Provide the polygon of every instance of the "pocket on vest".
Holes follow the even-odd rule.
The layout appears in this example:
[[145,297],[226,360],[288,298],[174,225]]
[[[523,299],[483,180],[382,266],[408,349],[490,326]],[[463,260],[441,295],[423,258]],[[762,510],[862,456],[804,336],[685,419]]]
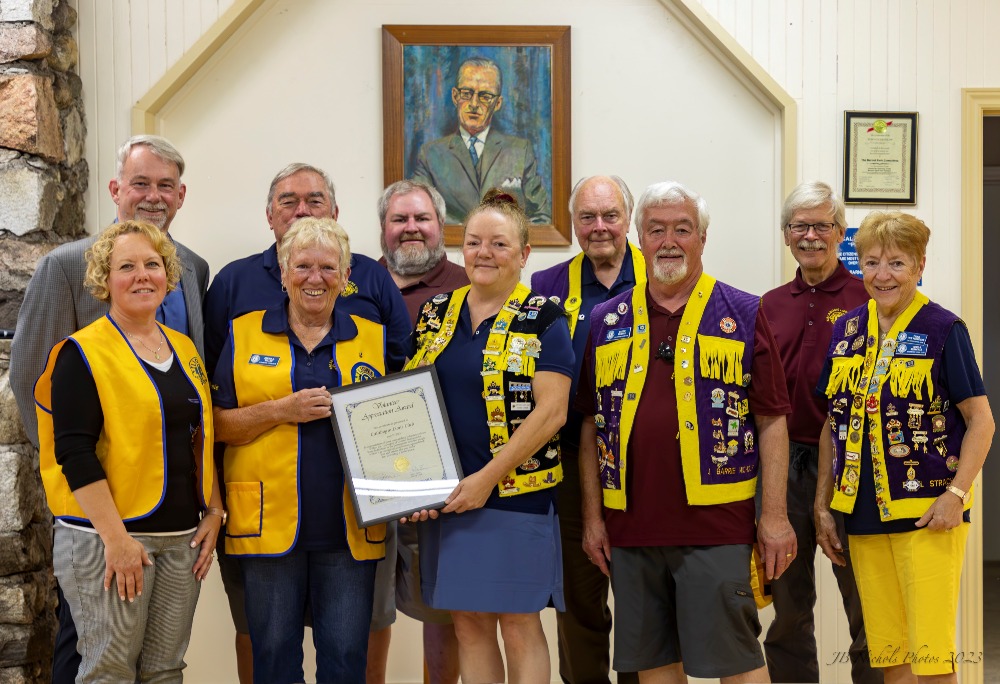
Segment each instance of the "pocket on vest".
[[229,515],[226,528],[226,536],[231,537],[261,537],[262,522],[263,482],[226,482],[226,499]]

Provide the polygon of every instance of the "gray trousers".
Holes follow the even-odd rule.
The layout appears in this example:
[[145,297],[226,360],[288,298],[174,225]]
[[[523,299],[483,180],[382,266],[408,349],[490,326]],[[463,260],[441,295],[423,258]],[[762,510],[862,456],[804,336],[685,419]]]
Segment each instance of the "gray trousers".
[[[788,475],[787,499],[788,517],[797,537],[797,556],[779,579],[772,584],[775,617],[766,634],[764,648],[767,665],[772,682],[819,682],[819,667],[815,634],[814,608],[817,600],[815,571],[815,556],[817,548],[813,509],[817,481],[818,453],[816,448],[791,441]],[[842,597],[852,639],[849,653],[852,680],[856,684],[880,684],[883,680],[881,672],[870,665],[859,597],[851,564],[842,513],[833,512],[844,551],[847,567],[832,566]],[[840,658],[840,654],[823,654],[825,664]]]
[[82,658],[77,683],[180,682],[200,588],[192,570],[199,551],[190,547],[191,534],[160,536],[133,535],[143,545],[153,565],[144,568],[142,594],[132,602],[120,600],[114,579],[110,591],[104,591],[103,580],[105,571],[104,544],[98,535],[65,527],[57,523],[54,530],[53,562],[55,573],[70,609],[79,635],[77,648]]

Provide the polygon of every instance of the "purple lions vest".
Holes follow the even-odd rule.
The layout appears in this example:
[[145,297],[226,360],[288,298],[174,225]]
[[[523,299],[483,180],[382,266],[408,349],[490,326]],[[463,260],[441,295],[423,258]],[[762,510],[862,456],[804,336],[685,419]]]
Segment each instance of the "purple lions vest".
[[833,429],[835,491],[831,507],[850,514],[854,508],[859,481],[862,440],[869,440],[875,483],[876,502],[882,520],[920,517],[945,489],[958,467],[961,445],[967,427],[946,389],[939,384],[942,354],[953,324],[962,323],[958,317],[918,293],[913,303],[901,314],[881,345],[876,342],[879,334],[873,300],[843,316],[835,323],[830,348],[831,374],[827,389],[830,423]]
[[[749,414],[748,399],[758,298],[717,281],[703,273],[685,307],[678,334],[673,390],[676,394],[680,431],[678,435],[687,496],[689,505],[710,505],[750,499],[755,494],[758,465],[757,437],[753,417]],[[597,442],[605,506],[624,511],[626,502],[624,483],[627,466],[628,443],[650,359],[650,346],[645,288],[636,288],[596,306],[592,314],[591,342],[594,348]]]

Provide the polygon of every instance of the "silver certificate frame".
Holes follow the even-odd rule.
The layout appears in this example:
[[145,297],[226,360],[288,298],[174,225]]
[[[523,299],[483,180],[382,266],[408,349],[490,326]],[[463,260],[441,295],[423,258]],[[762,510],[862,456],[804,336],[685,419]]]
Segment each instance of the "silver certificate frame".
[[422,509],[440,508],[463,476],[436,371],[433,365],[331,390],[332,420],[347,484],[351,495],[358,523],[361,528],[403,517]]

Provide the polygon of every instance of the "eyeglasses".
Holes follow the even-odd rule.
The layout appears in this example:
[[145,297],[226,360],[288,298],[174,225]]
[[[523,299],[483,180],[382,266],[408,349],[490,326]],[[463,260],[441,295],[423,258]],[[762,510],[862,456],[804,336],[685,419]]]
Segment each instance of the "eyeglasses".
[[792,234],[799,235],[804,235],[808,233],[810,229],[813,229],[817,235],[825,235],[831,232],[837,225],[831,222],[823,222],[821,223],[791,223],[786,226]]
[[458,98],[462,101],[471,101],[475,95],[481,104],[487,106],[491,105],[498,96],[498,94],[487,91],[475,91],[470,88],[458,88]]

